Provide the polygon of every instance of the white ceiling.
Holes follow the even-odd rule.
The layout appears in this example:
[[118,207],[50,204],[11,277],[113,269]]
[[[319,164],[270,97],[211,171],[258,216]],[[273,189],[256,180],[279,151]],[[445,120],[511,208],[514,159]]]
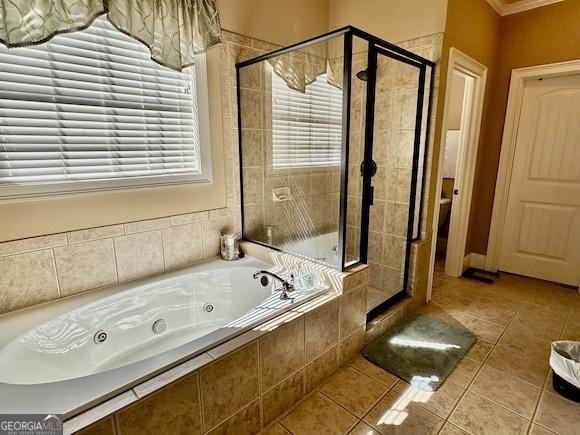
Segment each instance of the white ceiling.
[[513,14],[540,7],[559,2],[564,0],[487,0],[490,5],[502,16]]

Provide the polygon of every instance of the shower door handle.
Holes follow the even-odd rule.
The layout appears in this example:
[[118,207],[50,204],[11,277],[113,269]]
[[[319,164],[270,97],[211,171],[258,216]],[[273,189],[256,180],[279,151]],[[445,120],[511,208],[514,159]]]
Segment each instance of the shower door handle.
[[369,195],[368,202],[369,200],[369,205],[374,205],[374,186],[369,186]]
[[[373,177],[376,173],[378,168],[376,163],[374,160],[370,160],[369,167],[370,177]],[[360,167],[360,173],[364,178],[366,165],[365,166],[366,161],[362,161]]]

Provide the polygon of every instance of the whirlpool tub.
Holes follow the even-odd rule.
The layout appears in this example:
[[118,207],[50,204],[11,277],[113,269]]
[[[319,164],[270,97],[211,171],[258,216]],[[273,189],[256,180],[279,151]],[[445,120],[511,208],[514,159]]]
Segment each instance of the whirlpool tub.
[[253,279],[253,273],[262,269],[273,270],[272,266],[250,257],[234,262],[215,260],[191,267],[68,298],[0,317],[0,413],[57,413],[70,416],[173,366],[204,352],[324,292],[322,287],[309,292],[295,291],[291,299],[281,300],[272,283]]

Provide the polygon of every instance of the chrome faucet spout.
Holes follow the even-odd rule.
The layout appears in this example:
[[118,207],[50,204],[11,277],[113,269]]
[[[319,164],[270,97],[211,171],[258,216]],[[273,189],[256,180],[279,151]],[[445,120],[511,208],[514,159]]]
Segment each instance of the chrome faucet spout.
[[254,279],[258,279],[261,276],[268,276],[280,282],[282,287],[279,289],[275,289],[276,291],[280,291],[282,292],[280,296],[281,299],[289,299],[288,293],[295,291],[294,280],[294,274],[291,272],[288,280],[283,278],[280,276],[272,272],[264,270],[261,270],[254,273],[253,276]]

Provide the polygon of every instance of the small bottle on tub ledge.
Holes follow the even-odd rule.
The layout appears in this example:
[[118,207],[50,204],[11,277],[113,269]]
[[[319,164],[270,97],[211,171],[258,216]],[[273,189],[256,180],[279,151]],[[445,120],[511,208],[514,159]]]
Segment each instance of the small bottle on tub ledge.
[[220,253],[223,260],[229,261],[233,261],[243,257],[245,255],[241,251],[239,246],[240,234],[238,233],[222,233],[220,237]]

